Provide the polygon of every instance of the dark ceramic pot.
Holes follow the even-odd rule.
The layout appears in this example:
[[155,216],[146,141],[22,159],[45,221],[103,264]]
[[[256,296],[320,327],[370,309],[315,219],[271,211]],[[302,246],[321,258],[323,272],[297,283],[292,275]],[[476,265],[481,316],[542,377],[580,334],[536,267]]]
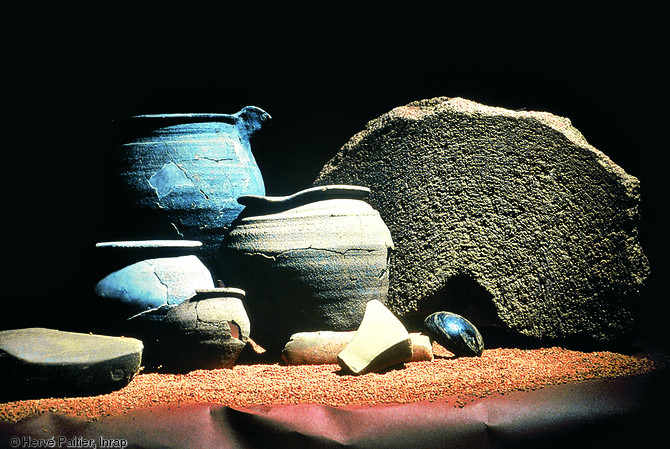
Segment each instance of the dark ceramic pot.
[[366,303],[375,299],[385,304],[388,291],[388,261],[393,245],[390,233],[380,216],[365,200],[370,192],[368,188],[355,186],[322,186],[308,189],[286,197],[242,196],[238,201],[246,207],[224,240],[220,255],[222,273],[226,284],[239,286],[247,292],[246,307],[255,329],[253,339],[270,352],[279,353],[293,333],[324,330],[345,331],[357,329],[364,315]]
[[[181,238],[197,240],[203,243],[203,256],[206,263],[209,256],[220,243],[223,234],[243,208],[236,200],[241,195],[265,195],[263,178],[250,148],[250,138],[270,116],[260,108],[248,106],[235,114],[165,114],[133,116],[119,122],[115,161],[118,184],[115,188],[130,212],[131,218],[124,221],[136,227],[128,230],[133,238]],[[150,235],[142,234],[149,229]]]
[[145,359],[148,366],[161,366],[165,369],[176,371],[187,371],[195,369],[211,369],[231,367],[235,362],[246,345],[250,332],[250,322],[243,303],[245,292],[237,288],[210,288],[196,291],[194,296],[175,306],[168,305],[144,312],[128,319],[126,334],[141,339],[145,344]]

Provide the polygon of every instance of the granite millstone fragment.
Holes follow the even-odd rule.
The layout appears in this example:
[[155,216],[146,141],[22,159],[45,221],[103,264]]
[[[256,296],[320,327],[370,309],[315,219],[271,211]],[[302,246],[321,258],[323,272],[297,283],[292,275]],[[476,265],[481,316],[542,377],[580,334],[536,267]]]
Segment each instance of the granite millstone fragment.
[[638,239],[639,182],[586,141],[568,119],[544,112],[516,111],[487,106],[460,98],[441,97],[419,101],[399,107],[368,123],[365,129],[351,138],[323,168],[314,185],[346,183],[370,187],[369,201],[390,228],[396,249],[391,256],[388,307],[406,323],[445,309],[468,317],[478,326],[499,326],[518,335],[551,340],[579,339],[588,342],[610,342],[626,337],[632,328],[632,302],[636,301],[650,269]]
[[115,390],[127,385],[140,368],[144,344],[138,339],[60,331],[44,328],[26,328],[13,330],[0,331],[0,396],[3,400],[64,395],[75,396],[98,394]]
[[[357,331],[318,331],[314,332],[304,332],[293,334],[282,352],[282,359],[288,365],[337,364],[337,356],[352,340]],[[433,360],[432,346],[428,336],[418,333],[410,333],[412,355],[409,362]]]
[[480,356],[485,348],[481,334],[475,326],[462,316],[449,312],[437,312],[428,316],[425,320],[425,325],[430,335],[442,346],[457,356]]
[[340,353],[337,358],[338,364],[347,372],[359,375],[371,372],[377,372],[398,364],[409,361],[412,356],[411,339],[409,334],[401,322],[378,299],[367,302],[363,320],[351,341]]

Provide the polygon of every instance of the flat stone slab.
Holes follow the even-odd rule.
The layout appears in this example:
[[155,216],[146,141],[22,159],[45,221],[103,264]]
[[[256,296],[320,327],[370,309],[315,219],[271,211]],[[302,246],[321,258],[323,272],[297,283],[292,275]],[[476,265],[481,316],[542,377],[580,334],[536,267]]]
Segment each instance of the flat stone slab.
[[461,98],[438,97],[401,106],[368,123],[365,129],[351,138],[323,168],[314,185],[353,184],[370,187],[369,203],[380,213],[391,232],[396,249],[390,259],[390,284],[387,305],[411,330],[410,321],[420,323],[432,312],[447,310],[465,317],[480,329],[496,325],[517,335],[552,340],[580,339],[589,342],[611,342],[628,336],[633,326],[632,308],[649,273],[649,264],[638,239],[639,181],[590,144],[568,119],[544,112],[516,111],[483,105]]
[[400,321],[378,300],[371,300],[366,305],[366,310],[362,321],[352,340],[339,354],[337,358],[338,363],[344,370],[357,375],[373,372],[377,372],[398,364],[409,361],[412,356],[412,348],[410,335]]
[[143,343],[138,339],[69,332],[43,328],[27,328],[12,330],[0,331],[0,371],[2,378],[0,385],[0,398],[24,398],[45,396],[74,395],[88,395],[111,391],[127,385],[140,368],[143,349]]
[[[317,331],[315,332],[305,332],[297,333],[292,336],[282,352],[282,358],[287,365],[332,364],[337,364],[337,356],[351,341],[357,331]],[[428,336],[417,333],[410,333],[412,352],[409,362],[422,361],[429,361],[433,359],[432,345]]]

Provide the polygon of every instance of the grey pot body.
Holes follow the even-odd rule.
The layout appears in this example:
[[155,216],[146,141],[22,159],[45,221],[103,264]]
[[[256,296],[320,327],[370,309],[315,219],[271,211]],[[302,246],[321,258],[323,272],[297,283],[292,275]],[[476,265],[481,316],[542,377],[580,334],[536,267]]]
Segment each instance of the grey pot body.
[[181,241],[155,240],[153,241],[136,241],[102,242],[96,245],[100,255],[100,267],[105,270],[94,288],[94,292],[100,301],[108,303],[110,307],[126,310],[128,314],[125,318],[140,312],[166,305],[175,305],[195,295],[197,289],[214,288],[212,274],[200,259],[200,241]]
[[254,340],[269,351],[280,352],[292,334],[298,332],[324,330],[342,331],[355,330],[362,320],[367,302],[375,299],[385,303],[388,290],[388,257],[393,245],[389,231],[377,212],[363,200],[368,189],[341,186],[311,189],[286,198],[240,198],[247,207],[224,240],[220,255],[222,273],[227,284],[239,286],[247,292],[246,306],[254,329]]

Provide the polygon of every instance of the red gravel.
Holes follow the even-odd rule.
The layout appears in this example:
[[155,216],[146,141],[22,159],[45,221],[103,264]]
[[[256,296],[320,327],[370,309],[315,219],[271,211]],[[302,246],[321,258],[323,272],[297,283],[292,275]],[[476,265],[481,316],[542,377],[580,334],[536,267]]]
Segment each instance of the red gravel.
[[258,404],[318,403],[333,406],[370,405],[424,401],[443,401],[461,407],[472,400],[495,394],[538,389],[548,385],[593,379],[608,379],[649,373],[659,368],[660,363],[647,356],[631,356],[610,352],[579,352],[556,347],[530,350],[512,349],[485,350],[481,357],[454,358],[442,348],[435,344],[435,361],[406,363],[404,368],[358,376],[342,375],[338,365],[315,365],[287,366],[276,364],[237,365],[231,369],[198,370],[185,374],[140,373],[124,388],[113,393],[92,397],[27,400],[0,404],[0,421],[17,421],[27,417],[51,411],[92,420],[105,416],[121,414],[133,409],[164,405],[179,407],[183,403],[208,402],[231,406],[244,406]]

